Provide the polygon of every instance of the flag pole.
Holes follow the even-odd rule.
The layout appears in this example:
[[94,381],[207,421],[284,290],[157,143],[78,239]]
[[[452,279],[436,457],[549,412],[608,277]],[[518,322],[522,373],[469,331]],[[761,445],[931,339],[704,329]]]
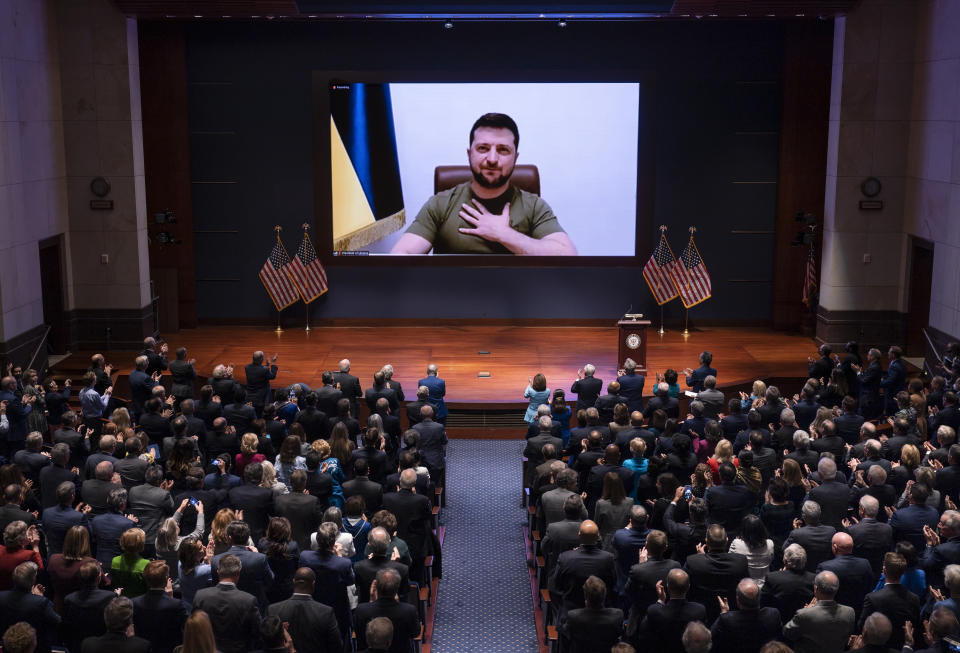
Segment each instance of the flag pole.
[[665,335],[664,322],[663,311],[663,307],[661,304],[660,309],[660,326],[657,332],[661,336]]
[[[310,303],[305,301],[305,311],[306,317],[305,332],[309,333],[311,331],[310,322]],[[305,221],[302,225],[304,232],[304,237],[306,237],[307,232],[309,228],[309,224]]]
[[683,333],[684,337],[689,335],[688,325],[689,315],[689,310],[687,307],[685,310],[685,323]]
[[[281,322],[281,309],[277,308],[277,325],[274,331],[278,335],[282,334],[284,330],[283,330]],[[282,231],[282,227],[279,225],[275,225],[274,230],[276,234],[277,241],[280,242],[280,232]]]

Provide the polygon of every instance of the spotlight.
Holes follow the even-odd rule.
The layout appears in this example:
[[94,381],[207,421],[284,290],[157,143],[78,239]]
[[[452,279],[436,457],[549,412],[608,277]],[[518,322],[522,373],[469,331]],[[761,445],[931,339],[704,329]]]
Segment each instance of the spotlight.
[[454,26],[452,21],[448,20],[444,23],[443,27],[446,29],[452,29]]

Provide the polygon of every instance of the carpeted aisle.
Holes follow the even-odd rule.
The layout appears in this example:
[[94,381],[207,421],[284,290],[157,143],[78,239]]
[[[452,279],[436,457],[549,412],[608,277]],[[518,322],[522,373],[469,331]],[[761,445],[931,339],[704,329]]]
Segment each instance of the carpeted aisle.
[[509,440],[450,440],[447,452],[447,484],[449,488],[447,504],[442,513],[445,535],[443,546],[443,578],[439,587],[431,653],[534,653],[539,650],[524,552],[523,528],[524,513],[519,509],[522,442]]

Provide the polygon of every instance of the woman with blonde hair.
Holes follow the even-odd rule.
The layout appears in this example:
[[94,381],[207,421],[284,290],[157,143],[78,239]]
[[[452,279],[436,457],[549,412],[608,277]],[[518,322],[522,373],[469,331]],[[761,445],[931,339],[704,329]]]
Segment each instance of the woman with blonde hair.
[[791,458],[786,458],[783,462],[781,469],[777,470],[777,474],[785,480],[788,486],[788,498],[793,503],[795,515],[800,517],[801,509],[807,491],[803,484],[803,475],[799,463],[795,460]]
[[927,407],[926,398],[918,394],[912,394],[909,398],[911,407],[916,415],[916,426],[917,434],[921,441],[927,441],[929,433],[929,427],[927,417]]
[[145,544],[146,536],[144,531],[139,528],[131,528],[121,534],[119,542],[122,553],[112,559],[110,573],[114,588],[122,588],[122,595],[132,599],[145,593],[147,589],[143,576],[143,571],[149,562],[146,558],[141,557]]
[[271,489],[274,493],[274,497],[290,493],[287,485],[280,481],[277,477],[276,469],[273,464],[268,461],[261,462],[262,474],[261,487]]
[[116,425],[117,433],[122,433],[127,429],[131,428],[132,424],[131,418],[128,410],[124,407],[118,407],[111,414],[110,421]]
[[627,495],[635,501],[638,500],[638,492],[641,479],[647,474],[648,466],[648,461],[645,456],[646,448],[646,442],[641,438],[637,437],[632,439],[629,443],[629,448],[631,453],[631,457],[623,462],[623,466],[633,471],[634,477],[631,491]]
[[198,501],[195,507],[197,512],[196,525],[193,531],[187,535],[181,536],[180,531],[180,522],[182,518],[183,512],[191,500],[188,498],[184,498],[172,517],[163,520],[158,528],[155,546],[158,558],[166,562],[170,570],[171,578],[176,576],[178,557],[178,548],[181,542],[187,537],[200,537],[203,533],[205,528],[204,511],[203,503]]
[[235,455],[234,464],[234,472],[238,477],[243,478],[243,470],[246,465],[253,463],[261,463],[266,460],[265,456],[258,452],[259,440],[256,434],[248,432],[242,435],[240,446],[240,453]]
[[201,610],[196,610],[186,619],[183,635],[183,643],[174,649],[174,653],[219,653],[216,646],[211,622],[207,613]]
[[[320,473],[324,473],[329,474],[333,482],[332,492],[329,501],[330,505],[336,507],[341,507],[344,502],[344,496],[342,490],[342,484],[344,477],[343,472],[338,459],[332,456],[332,450],[330,444],[326,440],[318,439],[311,444],[311,449],[318,454],[321,462],[319,469]],[[333,430],[337,431],[339,426],[343,425],[343,431],[347,432],[348,437],[347,427],[341,422],[336,425]]]
[[825,421],[832,420],[835,416],[832,409],[824,406],[821,406],[818,410],[816,415],[810,426],[810,432],[812,433],[816,432],[818,436],[822,435],[822,426]]
[[734,455],[733,445],[729,440],[721,439],[717,444],[714,451],[714,455],[708,458],[706,462],[710,469],[712,474],[713,484],[720,485],[719,469],[720,463],[729,462],[739,468],[739,461]]
[[920,465],[922,458],[918,447],[912,444],[906,444],[901,447],[900,456],[900,462],[891,462],[891,470],[887,482],[896,488],[898,495],[906,488],[908,483],[917,479],[916,474]]
[[238,514],[230,508],[223,508],[218,511],[212,521],[209,539],[214,545],[214,554],[218,555],[225,552],[230,548],[231,544],[228,539],[226,533],[227,526],[232,522],[238,519]]
[[748,397],[745,392],[740,392],[741,402],[741,408],[746,411],[756,406],[758,400],[764,399],[767,389],[767,385],[761,380],[755,380],[752,385],[751,393]]
[[61,553],[51,555],[47,567],[53,591],[55,609],[58,613],[63,614],[63,602],[66,595],[81,589],[79,574],[81,566],[88,562],[96,562],[91,553],[90,534],[85,526],[76,525],[69,528],[64,539]]

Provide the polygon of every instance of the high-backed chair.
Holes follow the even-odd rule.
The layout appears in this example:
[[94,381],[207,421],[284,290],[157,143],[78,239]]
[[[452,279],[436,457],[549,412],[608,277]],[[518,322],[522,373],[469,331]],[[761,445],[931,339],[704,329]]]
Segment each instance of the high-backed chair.
[[[435,168],[434,187],[434,194],[472,179],[472,174],[469,165],[442,165]],[[529,164],[516,165],[513,173],[510,178],[510,182],[517,187],[533,194],[540,195],[540,178],[537,166]]]

